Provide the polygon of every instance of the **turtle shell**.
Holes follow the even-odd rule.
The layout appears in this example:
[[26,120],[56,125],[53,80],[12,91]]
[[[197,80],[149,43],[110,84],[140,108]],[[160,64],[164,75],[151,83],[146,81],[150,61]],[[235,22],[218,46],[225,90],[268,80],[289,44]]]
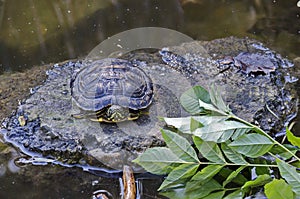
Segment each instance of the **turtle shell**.
[[143,70],[138,67],[133,66],[130,62],[120,59],[106,58],[108,59],[99,60],[92,62],[76,74],[71,81],[71,93],[74,100],[81,109],[89,111],[97,111],[102,109],[111,105],[118,105],[135,110],[143,109],[147,107],[151,104],[153,97],[153,86],[152,81],[148,75]]

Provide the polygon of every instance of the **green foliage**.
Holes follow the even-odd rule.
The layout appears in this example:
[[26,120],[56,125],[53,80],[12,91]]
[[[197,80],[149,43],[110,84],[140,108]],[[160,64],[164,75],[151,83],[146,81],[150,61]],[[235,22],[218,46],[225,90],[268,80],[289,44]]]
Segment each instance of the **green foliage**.
[[[157,174],[167,174],[167,177],[160,187],[161,194],[173,199],[180,198],[194,199],[207,198],[242,198],[253,193],[257,190],[264,188],[265,195],[269,198],[300,198],[300,174],[296,169],[300,164],[300,159],[296,154],[299,150],[300,138],[296,137],[287,128],[287,137],[290,144],[283,145],[274,139],[258,127],[234,115],[222,99],[220,93],[213,87],[209,92],[200,86],[197,86],[184,93],[180,99],[182,106],[193,116],[181,118],[164,118],[164,121],[175,129],[174,131],[166,130],[162,130],[162,135],[166,143],[167,147],[158,147],[148,149],[134,161],[142,166],[148,171]],[[174,132],[181,132],[186,135],[193,143],[189,142],[186,138]],[[279,171],[279,175],[270,175]]]
[[184,160],[188,162],[195,162],[195,163],[199,162],[197,155],[195,151],[188,141],[186,139],[171,131],[166,130],[162,130],[162,135],[167,145],[176,156],[182,160]]
[[238,190],[234,191],[233,193],[231,193],[224,198],[225,199],[239,199],[243,198],[244,194],[244,192],[240,190]]
[[171,188],[173,186],[178,186],[179,183],[180,185],[180,182],[191,177],[196,173],[199,166],[200,165],[186,164],[182,164],[173,170],[172,170],[159,188],[158,190],[162,190],[167,188]]
[[269,151],[272,147],[273,143],[270,139],[265,136],[256,133],[252,133],[250,134],[246,134],[239,137],[228,145],[232,149],[248,157],[250,157],[255,158],[263,155]]
[[187,112],[191,113],[192,114],[197,114],[201,113],[205,111],[202,107],[199,106],[199,100],[203,101],[205,103],[211,103],[208,91],[203,88],[200,86],[196,86],[191,89],[185,92],[185,94],[181,96],[180,100],[181,104]]
[[201,155],[210,161],[214,163],[221,163],[221,164],[226,162],[226,161],[217,143],[209,141],[207,142],[203,141],[201,138],[194,136],[193,139],[195,144],[199,151]]
[[287,128],[286,129],[286,135],[290,143],[295,146],[300,147],[300,138],[293,135],[291,131]]
[[166,174],[170,172],[174,169],[181,164],[185,163],[185,161],[177,157],[169,148],[163,147],[157,147],[155,148],[151,148],[145,151],[143,154],[133,161],[141,165],[148,171],[152,173],[160,175],[161,174]]
[[278,165],[280,173],[282,176],[288,183],[292,188],[292,189],[297,196],[299,197],[300,195],[300,175],[296,170],[296,168],[290,165],[285,162],[284,162],[279,159],[276,160],[276,161]]
[[196,136],[206,141],[213,141],[219,143],[223,142],[227,140],[232,137],[232,136],[235,132],[235,130],[240,129],[251,129],[250,127],[242,123],[236,121],[226,120],[221,120],[223,121],[213,122],[201,128],[196,129],[193,133]]
[[[229,176],[227,177],[225,181],[223,181],[223,187],[224,187],[229,183],[233,181],[234,179],[238,177],[239,174],[240,176],[241,171],[247,166],[241,166],[236,170],[231,172]],[[242,181],[241,179],[240,181]]]
[[266,196],[270,199],[281,199],[294,198],[294,195],[291,186],[286,183],[283,179],[274,179],[272,182],[268,183],[264,186]]
[[272,180],[271,176],[267,174],[263,174],[265,175],[260,175],[254,180],[246,182],[241,188],[243,190],[251,191],[250,190],[251,188],[258,187],[264,185]]
[[242,165],[247,164],[247,162],[243,156],[237,151],[233,149],[228,146],[229,141],[221,143],[221,147],[223,152],[228,159],[230,161],[236,164],[240,164]]

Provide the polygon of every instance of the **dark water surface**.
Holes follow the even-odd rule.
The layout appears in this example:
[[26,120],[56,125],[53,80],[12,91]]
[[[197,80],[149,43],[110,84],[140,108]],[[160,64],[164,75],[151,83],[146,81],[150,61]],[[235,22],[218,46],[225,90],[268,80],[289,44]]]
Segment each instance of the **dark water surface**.
[[40,65],[44,63],[63,61],[67,59],[81,57],[87,55],[90,50],[106,38],[122,31],[137,27],[152,26],[171,28],[182,32],[196,39],[207,40],[234,35],[239,36],[247,36],[259,39],[281,53],[292,58],[299,55],[300,37],[300,9],[296,5],[297,0],[281,1],[257,0],[222,0],[184,0],[180,1],[172,0],[139,0],[92,0],[88,1],[82,0],[73,1],[67,0],[55,0],[51,1],[41,0],[7,0],[0,0],[0,71],[12,71],[29,69],[32,65]]
[[[197,40],[210,40],[230,36],[248,37],[258,39],[272,49],[277,51],[291,60],[300,58],[300,9],[296,6],[297,0],[280,1],[274,0],[165,0],[78,0],[74,1],[68,0],[0,0],[0,74],[6,73],[6,77],[14,73],[14,80],[19,87],[28,83],[22,77],[21,84],[16,77],[17,71],[29,72],[32,67],[86,56],[93,48],[108,37],[120,32],[134,28],[148,26],[164,27],[177,30]],[[107,190],[112,193],[115,198],[119,197],[120,189],[118,176],[108,177],[89,173],[77,168],[67,168],[59,166],[36,166],[32,165],[16,166],[14,162],[16,158],[20,156],[19,152],[0,143],[0,198],[92,198],[92,192],[101,189]],[[143,189],[141,198],[161,198],[155,191],[161,180],[141,180]],[[296,133],[300,134],[300,125],[297,123],[294,129]],[[0,99],[4,97],[4,93],[0,87]],[[1,76],[0,85],[3,87]]]

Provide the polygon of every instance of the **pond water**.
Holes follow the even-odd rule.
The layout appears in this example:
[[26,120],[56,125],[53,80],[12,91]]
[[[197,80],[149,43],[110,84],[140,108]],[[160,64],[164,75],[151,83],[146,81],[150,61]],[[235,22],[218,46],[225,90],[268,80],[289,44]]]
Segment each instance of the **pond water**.
[[[284,1],[250,0],[163,0],[79,0],[75,1],[67,0],[54,0],[50,1],[44,0],[0,0],[0,74],[6,74],[1,76],[0,83],[9,77],[18,87],[32,83],[26,81],[26,77],[18,78],[17,72],[30,73],[32,67],[73,59],[81,58],[87,55],[97,45],[108,37],[125,30],[140,27],[150,26],[170,28],[181,32],[197,40],[210,40],[230,36],[246,37],[254,38],[265,43],[269,47],[291,60],[296,59],[300,56],[300,9],[297,5],[297,0]],[[120,197],[121,188],[119,181],[120,177],[119,173],[106,173],[102,171],[93,171],[76,167],[71,168],[58,165],[34,165],[28,164],[24,165],[16,163],[23,154],[15,149],[0,143],[0,198],[92,198],[93,192],[97,190],[107,190],[116,198]],[[137,178],[143,188],[140,189],[141,198],[162,198],[156,191],[162,180],[146,176]],[[294,128],[295,133],[300,134],[300,125],[298,121]],[[5,98],[3,88],[0,88],[0,100]],[[15,105],[19,99],[13,98]],[[10,92],[15,92],[14,88]]]

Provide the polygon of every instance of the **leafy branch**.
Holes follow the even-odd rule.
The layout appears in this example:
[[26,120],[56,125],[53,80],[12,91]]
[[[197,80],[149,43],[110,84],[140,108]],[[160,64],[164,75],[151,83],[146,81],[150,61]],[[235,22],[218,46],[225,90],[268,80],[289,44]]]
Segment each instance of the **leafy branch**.
[[208,91],[199,85],[185,92],[180,99],[182,106],[193,116],[181,118],[163,118],[168,125],[173,127],[173,131],[164,129],[161,131],[167,147],[158,147],[148,149],[134,161],[142,166],[148,171],[157,174],[168,175],[158,190],[164,195],[173,198],[242,198],[259,190],[264,186],[264,194],[269,198],[293,198],[300,197],[300,175],[298,171],[300,163],[300,158],[295,154],[299,152],[300,142],[300,138],[295,137],[287,127],[287,135],[288,141],[292,144],[282,144],[274,139],[260,128],[234,115],[221,97],[220,92],[213,87]]

